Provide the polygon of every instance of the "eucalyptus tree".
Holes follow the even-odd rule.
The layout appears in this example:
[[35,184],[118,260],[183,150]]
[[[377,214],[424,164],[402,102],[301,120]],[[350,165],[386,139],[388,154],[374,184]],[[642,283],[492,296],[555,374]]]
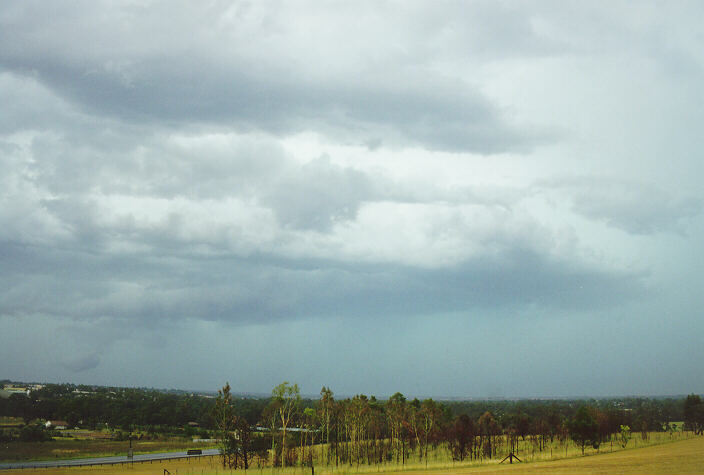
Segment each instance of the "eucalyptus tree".
[[499,431],[498,425],[492,413],[487,411],[478,419],[478,425],[480,440],[480,448],[483,456],[492,458],[496,451],[496,436],[498,435]]
[[391,437],[392,451],[400,445],[400,451],[396,451],[396,460],[398,463],[398,454],[401,453],[402,464],[405,464],[406,453],[405,439],[408,424],[407,421],[408,409],[406,399],[400,392],[397,392],[386,402],[387,416],[391,433]]
[[319,419],[321,424],[322,431],[322,435],[324,438],[326,449],[326,464],[329,464],[330,444],[330,431],[333,413],[334,397],[333,391],[324,386],[323,386],[320,392],[320,399],[317,406]]
[[271,449],[270,453],[271,459],[271,465],[273,468],[276,464],[276,445],[275,447],[278,425],[278,415],[280,402],[272,398],[269,403],[262,412],[261,417],[261,421],[264,426],[268,428],[271,438]]
[[291,423],[299,408],[301,399],[299,389],[297,384],[291,385],[286,381],[272,389],[272,399],[278,403],[278,416],[282,433],[282,461],[281,459],[282,469],[285,465],[286,453],[286,432],[289,425]]
[[352,448],[352,454],[358,466],[359,464],[363,446],[367,436],[367,430],[369,423],[370,416],[369,401],[366,395],[355,395],[349,404],[350,416],[350,433]]
[[373,460],[377,463],[381,463],[385,458],[386,451],[385,432],[385,416],[383,407],[374,396],[371,396],[369,400],[369,419],[368,434],[372,439],[374,446]]
[[222,458],[223,468],[232,464],[232,458],[236,451],[233,442],[232,432],[235,424],[234,413],[232,404],[231,389],[228,382],[218,393],[213,410],[213,417],[218,435],[218,445]]
[[424,438],[424,454],[426,466],[428,462],[428,446],[430,437],[432,436],[438,422],[442,416],[442,408],[432,399],[425,399],[421,406],[420,415],[422,419],[422,426]]
[[[312,448],[315,444],[315,438],[317,422],[317,418],[316,411],[312,408],[308,407],[303,410],[303,437],[300,438],[302,455],[301,458],[301,467],[306,463],[312,466]],[[306,459],[306,448],[309,444],[309,436],[311,448]]]
[[413,451],[416,445],[418,447],[419,459],[422,459],[423,455],[422,442],[424,439],[422,432],[423,422],[422,424],[421,403],[416,397],[407,406],[407,414],[406,421],[412,435],[410,451]]
[[474,450],[476,429],[474,421],[467,414],[461,414],[455,418],[450,433],[451,434],[450,441],[453,457],[456,460],[462,461],[469,454],[471,459],[474,454]]

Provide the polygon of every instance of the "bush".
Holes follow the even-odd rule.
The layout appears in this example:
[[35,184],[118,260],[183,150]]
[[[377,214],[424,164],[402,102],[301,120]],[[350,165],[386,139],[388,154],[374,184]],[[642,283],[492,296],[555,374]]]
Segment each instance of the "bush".
[[0,430],[0,443],[5,442],[9,442],[13,440],[12,433],[8,431]]
[[42,425],[25,425],[20,431],[20,441],[29,442],[41,442],[48,441],[52,440],[51,436],[45,429]]

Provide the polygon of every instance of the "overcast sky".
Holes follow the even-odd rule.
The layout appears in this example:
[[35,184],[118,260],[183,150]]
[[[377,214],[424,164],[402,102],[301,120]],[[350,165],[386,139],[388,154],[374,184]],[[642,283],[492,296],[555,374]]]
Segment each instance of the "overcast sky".
[[685,394],[704,391],[703,253],[704,8],[702,2],[496,2],[320,2],[3,1],[0,17],[0,379],[216,390],[229,380],[235,391],[266,393],[283,380],[299,383],[304,394],[316,394],[324,384],[339,394],[481,397]]

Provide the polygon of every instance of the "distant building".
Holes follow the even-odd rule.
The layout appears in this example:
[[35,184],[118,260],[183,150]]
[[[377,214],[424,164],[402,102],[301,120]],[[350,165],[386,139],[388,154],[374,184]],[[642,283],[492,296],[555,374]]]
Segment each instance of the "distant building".
[[0,397],[7,398],[14,394],[20,394],[25,396],[29,396],[31,390],[26,387],[15,386],[12,384],[4,384],[3,390],[0,390]]
[[60,420],[51,420],[46,422],[45,427],[48,429],[53,429],[60,430],[67,429],[68,427],[68,422]]

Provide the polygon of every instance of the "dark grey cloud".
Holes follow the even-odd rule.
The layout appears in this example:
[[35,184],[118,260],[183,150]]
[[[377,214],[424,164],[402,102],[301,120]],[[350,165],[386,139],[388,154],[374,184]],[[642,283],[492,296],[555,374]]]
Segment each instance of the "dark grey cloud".
[[449,84],[432,80],[405,90],[396,83],[375,86],[354,85],[332,87],[306,83],[286,83],[280,78],[249,77],[248,73],[237,70],[223,71],[209,64],[193,64],[186,66],[174,58],[167,69],[152,71],[154,64],[144,64],[149,76],[134,84],[124,85],[116,78],[106,75],[87,75],[85,69],[71,69],[64,65],[3,63],[7,69],[16,73],[29,74],[70,102],[79,104],[91,115],[107,115],[125,121],[135,121],[145,124],[171,122],[177,125],[193,122],[208,123],[226,123],[241,131],[261,130],[276,134],[290,134],[315,130],[358,143],[380,141],[392,146],[419,145],[430,149],[492,153],[528,148],[547,139],[547,134],[521,131],[507,124],[489,101],[461,84]]
[[[394,393],[406,379],[418,390],[457,395],[478,386],[495,395],[501,383],[496,375],[512,374],[513,393],[563,394],[563,380],[584,394],[603,380],[618,391],[640,391],[655,367],[663,374],[698,374],[688,363],[700,331],[700,266],[692,259],[701,246],[702,197],[696,180],[701,71],[699,7],[566,2],[506,4],[491,2],[320,3],[218,2],[201,5],[173,2],[24,2],[6,2],[0,10],[0,339],[0,353],[10,377],[189,387],[192,373],[213,389],[237,362],[244,390],[267,390],[274,377],[320,386],[338,378],[354,393],[372,380]],[[624,384],[622,374],[646,374],[638,385]],[[610,373],[585,383],[582,374]],[[472,375],[460,389],[456,374]],[[685,377],[669,378],[685,389]],[[180,351],[186,341],[197,351]]]
[[[28,4],[23,8],[15,4],[12,13],[2,17],[0,65],[3,69],[39,82],[92,115],[106,116],[147,125],[157,123],[185,124],[193,122],[227,124],[241,131],[262,130],[277,134],[315,130],[358,143],[381,142],[394,146],[419,145],[431,149],[491,153],[528,148],[547,139],[546,135],[517,129],[507,123],[497,108],[477,90],[461,80],[449,79],[426,69],[412,68],[406,71],[402,64],[359,65],[358,77],[340,76],[326,82],[306,75],[307,68],[318,69],[321,65],[304,58],[288,72],[278,71],[277,54],[263,48],[261,55],[243,59],[239,43],[233,56],[226,53],[232,32],[221,32],[205,43],[176,39],[162,49],[147,46],[141,54],[135,48],[147,33],[138,27],[126,44],[99,28],[91,16],[91,8],[63,12],[56,22],[42,22],[47,7]],[[115,15],[123,15],[140,25],[146,13],[125,7],[116,9]],[[87,46],[83,52],[58,48],[54,41],[64,42],[66,37]],[[39,15],[42,29],[27,31],[26,24]],[[235,39],[248,43],[255,52],[259,47],[255,36]],[[344,57],[346,51],[341,43],[340,50],[330,49],[330,55]],[[196,25],[201,34],[210,29],[210,25]],[[252,35],[266,34],[264,23]],[[207,14],[213,19],[228,9]]]
[[532,251],[515,249],[494,258],[484,257],[470,259],[451,268],[426,269],[404,266],[384,266],[355,263],[335,263],[325,260],[294,260],[264,256],[245,258],[226,257],[200,258],[195,256],[176,258],[169,252],[162,256],[111,256],[4,244],[2,253],[5,270],[0,315],[34,314],[53,315],[89,321],[97,317],[133,322],[129,325],[161,325],[184,319],[210,320],[240,324],[262,323],[312,317],[380,318],[384,319],[485,308],[535,306],[547,311],[573,312],[609,308],[629,301],[644,293],[647,275],[630,271],[615,272],[558,260]]

